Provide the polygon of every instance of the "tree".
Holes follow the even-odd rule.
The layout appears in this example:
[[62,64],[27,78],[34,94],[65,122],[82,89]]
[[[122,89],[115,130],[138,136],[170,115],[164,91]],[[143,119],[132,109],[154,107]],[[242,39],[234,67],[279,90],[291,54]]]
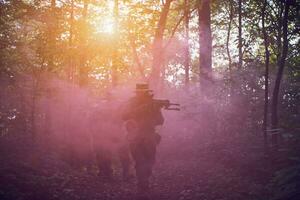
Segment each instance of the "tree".
[[190,60],[189,43],[189,29],[190,11],[190,2],[189,0],[185,0],[184,3],[184,24],[185,38],[185,42],[184,59],[185,77],[185,85],[188,86],[189,84],[190,74],[189,76],[190,66]]
[[75,68],[75,64],[73,60],[74,46],[73,42],[74,32],[74,0],[71,0],[70,10],[69,27],[69,35],[68,46],[69,54],[67,59],[68,59],[67,77],[70,80],[74,83],[75,79],[75,73],[76,69]]
[[150,77],[150,81],[154,88],[158,89],[161,85],[162,79],[161,74],[164,61],[163,40],[164,32],[166,25],[167,19],[171,4],[173,0],[166,0],[166,1],[163,5],[162,11],[161,11],[158,23],[157,24],[153,42],[152,47],[153,58],[152,63],[152,71]]
[[232,60],[230,50],[229,44],[230,40],[232,25],[232,23],[234,15],[233,4],[232,0],[229,0],[229,17],[227,33],[226,44],[227,58],[228,56],[229,67],[230,77],[232,74]]
[[200,67],[200,79],[201,89],[205,89],[208,85],[208,81],[212,81],[212,43],[211,22],[211,4],[210,0],[201,0],[203,1],[199,1],[198,8],[199,22],[199,34],[200,52],[199,56],[200,62],[199,69]]
[[282,48],[279,60],[277,64],[278,70],[276,77],[272,98],[272,105],[271,110],[272,114],[271,121],[273,130],[274,129],[278,128],[278,102],[279,98],[280,86],[285,66],[287,54],[288,54],[288,47],[289,43],[288,38],[288,25],[289,21],[288,21],[290,5],[292,3],[288,0],[284,1],[284,12],[282,20],[282,39],[283,37]]
[[88,82],[88,74],[87,57],[87,40],[88,28],[87,24],[88,6],[89,2],[88,0],[84,0],[84,4],[82,14],[81,24],[80,31],[80,36],[81,56],[79,62],[79,84],[82,86],[86,86]]
[[119,24],[118,26],[119,20],[119,4],[118,0],[114,0],[114,11],[113,9],[114,15],[114,37],[114,48],[112,56],[112,70],[111,74],[112,80],[112,86],[116,86],[118,83],[118,73],[119,57],[118,53],[119,35]]
[[270,59],[269,44],[268,34],[265,26],[266,16],[266,14],[267,0],[264,0],[262,8],[262,29],[264,42],[265,52],[265,62],[264,87],[265,92],[264,97],[264,114],[263,123],[264,139],[264,143],[265,149],[267,148],[268,144],[267,132],[268,120],[268,109],[269,87],[269,63]]
[[56,21],[56,0],[51,0],[51,7],[49,11],[50,11],[49,18],[50,19],[48,23],[48,42],[47,40],[48,46],[48,62],[48,71],[52,71],[54,68],[55,51],[56,41]]
[[238,0],[238,45],[239,55],[238,53],[239,57],[238,68],[240,69],[242,67],[243,63],[243,47],[242,30],[242,0]]

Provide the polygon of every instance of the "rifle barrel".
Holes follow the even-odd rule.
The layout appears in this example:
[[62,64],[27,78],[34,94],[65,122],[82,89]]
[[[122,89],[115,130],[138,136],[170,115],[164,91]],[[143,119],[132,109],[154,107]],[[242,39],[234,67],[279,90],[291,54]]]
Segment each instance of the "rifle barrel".
[[180,104],[176,103],[171,103],[168,105],[173,106],[171,105],[176,106],[180,106]]
[[166,110],[171,110],[180,111],[180,108],[166,108]]

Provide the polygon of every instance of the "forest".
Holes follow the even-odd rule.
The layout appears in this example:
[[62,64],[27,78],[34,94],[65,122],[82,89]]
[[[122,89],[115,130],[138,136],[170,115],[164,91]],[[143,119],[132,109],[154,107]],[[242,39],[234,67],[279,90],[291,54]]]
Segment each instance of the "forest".
[[[142,199],[165,200],[300,200],[300,0],[0,0],[0,200],[127,200]],[[124,123],[124,110],[130,99],[139,93],[140,88],[154,95],[155,101],[162,104],[157,111],[162,113],[164,120],[152,130],[160,138],[154,148],[153,171],[149,177],[150,190],[143,193],[139,192],[140,177],[138,160],[131,146],[129,123]],[[143,120],[152,115],[142,114],[132,125],[138,124],[137,120]],[[128,171],[128,177],[124,178],[124,169]],[[176,108],[171,108],[170,102],[175,104]]]

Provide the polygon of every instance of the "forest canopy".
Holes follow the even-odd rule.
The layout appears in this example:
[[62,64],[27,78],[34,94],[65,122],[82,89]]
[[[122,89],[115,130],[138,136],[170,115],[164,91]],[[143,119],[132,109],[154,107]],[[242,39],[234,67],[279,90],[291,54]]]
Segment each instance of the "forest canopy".
[[[298,99],[299,61],[299,2],[294,0],[284,1],[198,1],[188,0],[176,1],[172,0],[150,1],[91,1],[87,0],[79,1],[34,1],[1,1],[1,79],[8,84],[3,85],[4,89],[25,75],[36,82],[36,86],[40,92],[46,91],[43,75],[50,76],[92,89],[98,94],[116,86],[132,85],[136,82],[151,82],[153,87],[160,90],[165,87],[172,88],[182,88],[188,86],[208,85],[201,88],[213,86],[222,87],[234,93],[234,89],[252,90],[254,96],[267,87],[270,92],[266,95],[271,97],[272,126],[276,127],[278,122],[277,115],[278,99],[285,98],[289,103],[289,108],[296,112],[295,103]],[[287,81],[286,87],[279,85]],[[284,87],[283,94],[279,92]]]

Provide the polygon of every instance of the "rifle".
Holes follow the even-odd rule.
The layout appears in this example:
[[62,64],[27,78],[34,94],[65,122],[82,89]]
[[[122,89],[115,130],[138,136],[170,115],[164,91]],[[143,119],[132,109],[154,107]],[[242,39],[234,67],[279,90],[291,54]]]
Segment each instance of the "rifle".
[[159,99],[155,99],[151,98],[152,99],[147,102],[142,104],[143,105],[137,106],[135,104],[134,108],[132,107],[130,111],[131,112],[128,112],[125,118],[130,118],[130,116],[134,116],[139,114],[140,112],[149,111],[149,107],[151,110],[151,106],[153,108],[160,109],[171,110],[180,111],[180,107],[179,109],[180,104],[174,103],[172,103],[168,100]]
[[180,107],[179,109],[180,104],[174,103],[172,103],[168,100],[157,99],[153,99],[154,105],[160,108],[164,108],[166,110],[173,110],[180,111]]

